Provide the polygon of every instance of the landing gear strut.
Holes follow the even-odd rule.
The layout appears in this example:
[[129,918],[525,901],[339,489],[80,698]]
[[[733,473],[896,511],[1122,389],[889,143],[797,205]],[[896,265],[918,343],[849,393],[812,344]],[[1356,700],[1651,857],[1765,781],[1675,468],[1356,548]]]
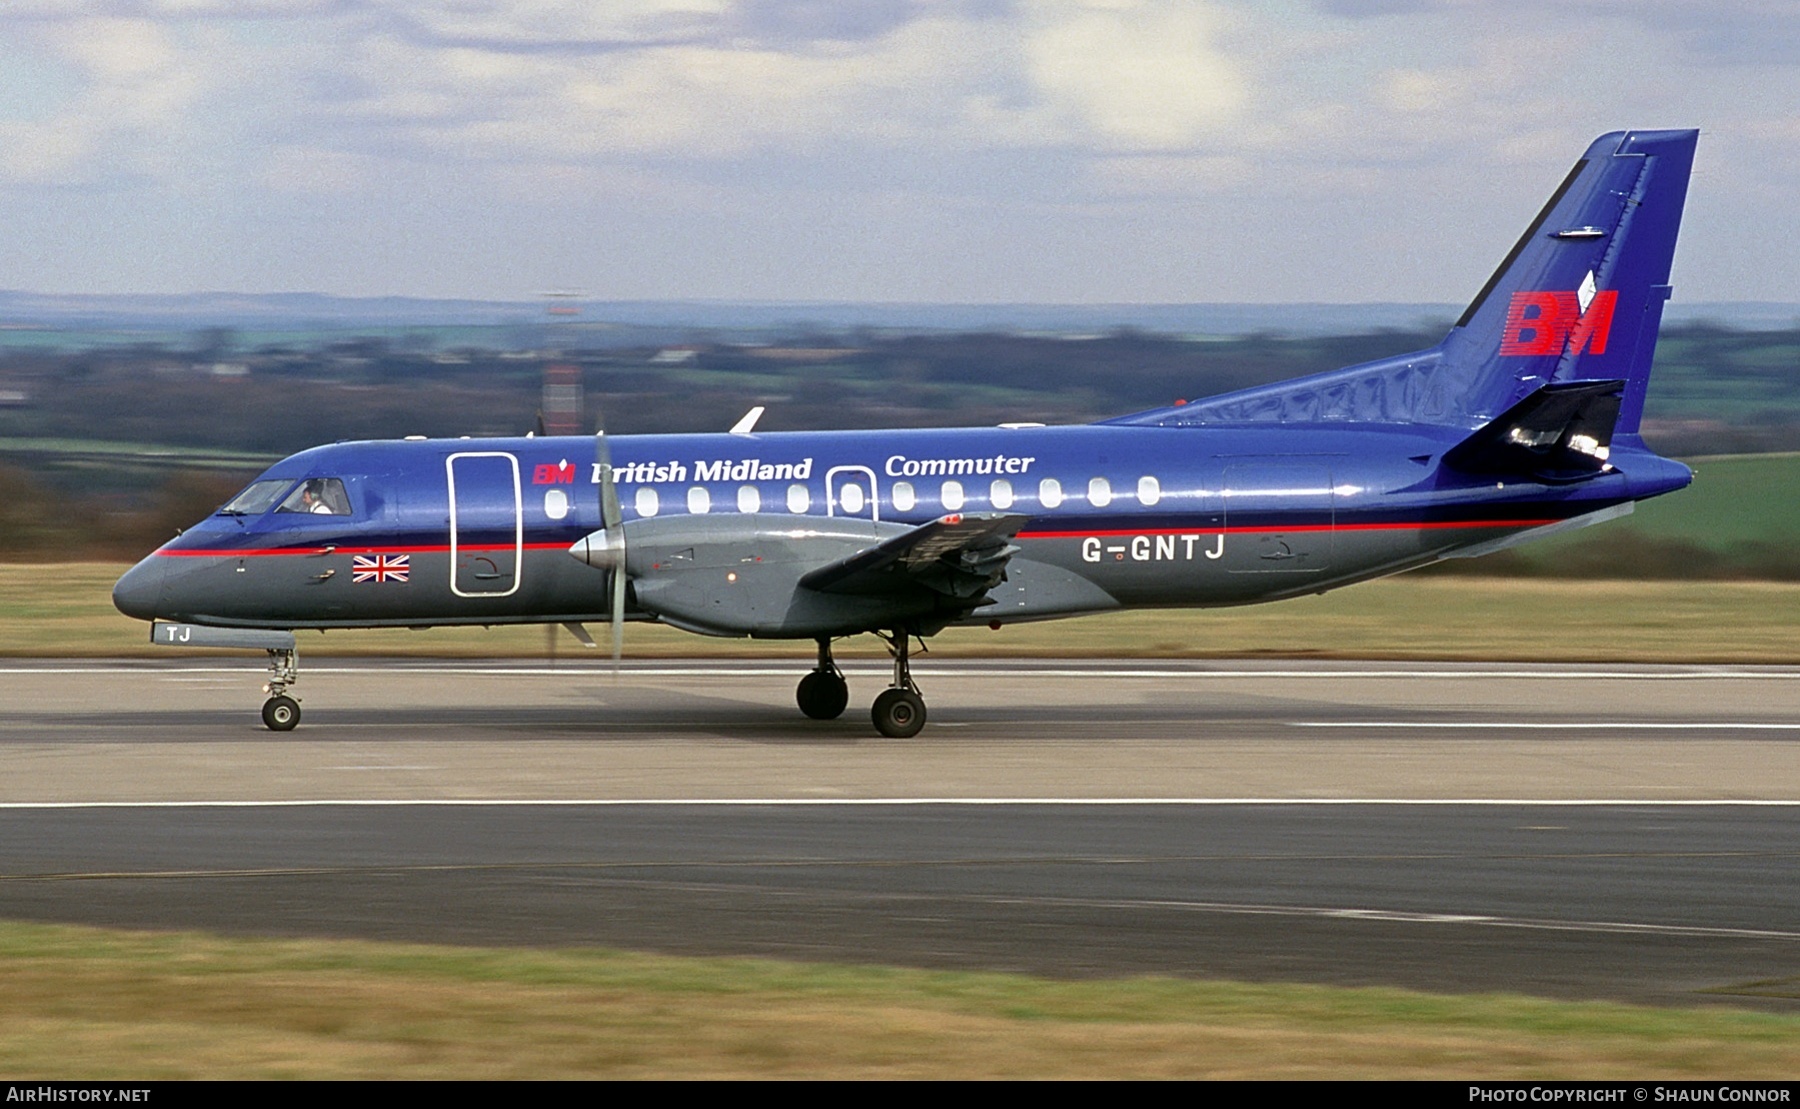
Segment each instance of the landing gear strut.
[[832,658],[829,638],[820,637],[818,641],[818,661],[815,669],[802,678],[795,693],[800,710],[809,718],[824,720],[835,719],[842,714],[848,703],[847,683]]
[[897,629],[885,638],[894,657],[894,676],[892,686],[877,697],[872,708],[873,723],[881,734],[890,738],[909,738],[919,733],[926,720],[926,706],[910,676],[909,656],[910,634],[902,629]]
[[262,690],[271,696],[262,707],[262,719],[267,729],[280,732],[295,729],[301,714],[298,699],[287,695],[287,690],[298,680],[297,649],[267,649],[271,677]]

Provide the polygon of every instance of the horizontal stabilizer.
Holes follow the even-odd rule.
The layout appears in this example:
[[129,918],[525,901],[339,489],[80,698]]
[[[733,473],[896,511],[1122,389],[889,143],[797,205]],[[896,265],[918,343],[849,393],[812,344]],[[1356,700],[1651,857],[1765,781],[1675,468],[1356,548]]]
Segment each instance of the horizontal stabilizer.
[[1543,386],[1488,423],[1444,455],[1443,464],[1465,473],[1481,475],[1515,475],[1548,482],[1576,482],[1608,471],[1607,460],[1626,382],[1615,380],[1557,382]]
[[1022,514],[970,513],[944,516],[867,549],[807,573],[798,584],[820,592],[868,594],[887,593],[921,584],[955,597],[976,597],[1002,580],[1005,564],[1018,549],[1009,542],[1030,519]]

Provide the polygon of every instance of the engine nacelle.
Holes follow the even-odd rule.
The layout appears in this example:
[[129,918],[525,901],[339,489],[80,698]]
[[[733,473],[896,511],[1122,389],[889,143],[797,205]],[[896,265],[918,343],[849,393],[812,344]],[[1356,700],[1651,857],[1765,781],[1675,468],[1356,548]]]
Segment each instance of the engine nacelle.
[[800,578],[810,571],[911,530],[908,526],[851,518],[807,518],[759,513],[638,519],[626,522],[614,535],[602,529],[571,546],[571,555],[590,565],[610,569],[622,558],[638,608],[673,626],[705,634],[725,636],[794,636],[842,634],[847,627],[887,627],[897,618],[930,613],[934,607],[927,598],[905,606],[918,612],[897,612],[894,599],[822,594],[799,585]]

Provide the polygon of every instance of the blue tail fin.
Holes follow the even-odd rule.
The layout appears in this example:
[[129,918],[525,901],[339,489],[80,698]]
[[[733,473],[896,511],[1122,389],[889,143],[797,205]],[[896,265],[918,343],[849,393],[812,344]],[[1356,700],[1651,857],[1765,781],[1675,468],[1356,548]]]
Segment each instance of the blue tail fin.
[[1188,425],[1278,421],[1422,422],[1467,428],[1481,427],[1548,383],[1610,379],[1624,381],[1616,432],[1637,433],[1655,348],[1698,132],[1694,130],[1620,131],[1595,139],[1441,344],[1425,351],[1111,421],[1116,423]]
[[1446,361],[1465,362],[1472,368],[1467,416],[1490,417],[1550,381],[1619,379],[1625,382],[1616,432],[1638,431],[1663,307],[1671,292],[1669,278],[1698,132],[1686,131],[1615,132],[1596,140],[1465,313],[1444,344]]

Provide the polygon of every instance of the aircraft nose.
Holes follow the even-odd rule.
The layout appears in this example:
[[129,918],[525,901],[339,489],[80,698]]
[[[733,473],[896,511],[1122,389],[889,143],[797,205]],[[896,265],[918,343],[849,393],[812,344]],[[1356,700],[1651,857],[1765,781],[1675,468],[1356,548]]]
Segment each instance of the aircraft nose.
[[125,573],[115,585],[112,594],[115,607],[125,615],[144,620],[155,620],[161,595],[166,569],[161,559],[152,556],[141,561]]

